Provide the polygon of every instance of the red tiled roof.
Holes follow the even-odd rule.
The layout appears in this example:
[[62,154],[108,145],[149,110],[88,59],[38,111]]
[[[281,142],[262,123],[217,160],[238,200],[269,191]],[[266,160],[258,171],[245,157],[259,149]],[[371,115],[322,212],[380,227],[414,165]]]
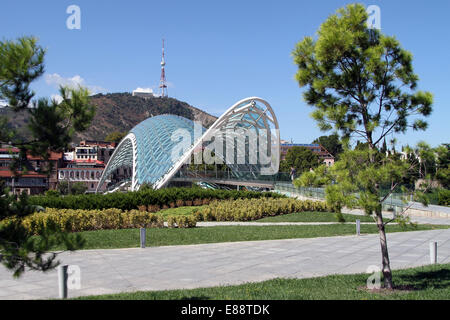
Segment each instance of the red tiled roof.
[[72,171],[79,170],[83,171],[88,170],[104,170],[104,168],[99,168],[101,167],[97,168],[83,167],[75,167],[73,168],[61,168],[57,169],[60,171],[64,170],[64,171],[68,170],[66,171],[74,170]]
[[[63,158],[63,153],[61,152],[55,152],[51,151],[53,152],[49,152],[49,160],[58,160]],[[44,159],[43,158],[39,156],[27,155],[27,159],[30,160],[40,160],[44,161]]]
[[[43,178],[47,178],[47,175],[44,175],[31,171],[24,174],[22,174],[18,177],[28,177]],[[13,177],[15,176],[12,171],[8,170],[0,170],[0,177]],[[20,175],[20,172],[19,173]]]
[[18,153],[19,151],[19,149],[17,148],[11,147],[13,148],[0,148],[0,152],[9,152]]
[[102,161],[90,159],[85,159],[81,160],[73,160],[68,162],[71,163],[83,163],[92,164],[96,163],[94,164],[104,165],[104,162]]

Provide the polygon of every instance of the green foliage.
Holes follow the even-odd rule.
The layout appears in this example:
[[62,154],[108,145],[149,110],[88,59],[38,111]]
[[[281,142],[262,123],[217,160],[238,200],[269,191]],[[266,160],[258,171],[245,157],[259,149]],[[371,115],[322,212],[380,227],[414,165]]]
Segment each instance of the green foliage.
[[67,181],[59,181],[58,184],[58,191],[63,195],[79,195],[84,194],[87,190],[85,183],[81,182],[73,182],[71,183]]
[[335,157],[338,157],[341,152],[343,152],[343,148],[338,134],[334,132],[334,134],[327,136],[322,136],[314,140],[312,143],[321,145],[329,152]]
[[332,181],[330,177],[326,174],[327,170],[327,166],[326,165],[322,165],[312,171],[304,172],[299,178],[295,179],[293,183],[297,187],[317,187],[327,185],[331,183]]
[[[117,209],[93,210],[52,209],[48,207],[45,212],[35,213],[26,217],[20,221],[22,226],[29,234],[41,236],[46,233],[49,227],[60,232],[76,232],[94,230],[120,229],[135,228],[140,228],[163,227],[164,221],[162,217],[148,212],[135,210],[125,211]],[[11,220],[7,219],[0,222],[2,224],[9,224]]]
[[312,167],[313,169],[319,166],[320,162],[318,155],[309,149],[305,147],[295,146],[289,149],[284,160],[280,162],[280,168],[282,172],[290,172],[292,166],[296,169],[297,174],[300,174],[304,172],[309,171]]
[[112,132],[106,136],[104,140],[108,142],[112,142],[119,143],[127,134],[127,132],[114,131]]
[[346,221],[342,213],[340,212],[336,212],[335,215],[336,220],[341,223],[345,223]]
[[348,200],[349,198],[344,192],[344,190],[343,190],[336,185],[328,185],[325,190],[326,194],[326,197],[325,197],[327,205],[331,208],[332,211],[336,213],[336,216],[339,222],[345,222],[345,220],[342,215],[341,211],[344,206],[349,204]]
[[64,151],[69,145],[75,132],[81,132],[86,130],[94,116],[95,112],[95,107],[89,104],[89,92],[86,88],[72,89],[61,87],[60,94],[63,100],[59,103],[55,101],[50,101],[45,98],[40,99],[34,104],[34,108],[28,109],[31,115],[30,122],[28,126],[34,138],[29,144],[29,150],[35,155],[45,154],[49,149],[57,151]]
[[326,212],[330,210],[325,203],[317,201],[304,201],[288,198],[262,198],[260,199],[244,199],[220,201],[213,201],[208,205],[193,211],[193,213],[198,221],[247,221],[258,220],[270,216],[275,216],[284,214],[288,214],[296,212],[311,211]]
[[33,233],[23,226],[22,222],[34,212],[39,211],[39,207],[29,204],[27,195],[24,193],[16,200],[16,196],[8,195],[7,191],[3,191],[3,195],[0,199],[0,262],[7,268],[14,271],[14,277],[18,277],[24,272],[26,267],[32,270],[46,271],[55,267],[60,263],[55,260],[57,253],[48,252],[57,245],[67,250],[72,251],[83,247],[85,241],[78,235],[69,235],[61,231],[55,224],[50,223],[42,230],[40,239],[33,238]]
[[192,228],[196,226],[196,221],[197,223],[196,217],[193,215],[183,216],[185,215],[179,215],[177,216],[171,215],[167,217],[168,227],[171,228]]
[[[44,73],[44,62],[45,50],[37,44],[37,39],[29,37],[23,37],[13,41],[0,41],[0,99],[6,99],[13,112],[13,118],[22,112],[27,115],[30,140],[23,140],[10,126],[6,117],[0,118],[0,144],[10,144],[19,148],[19,156],[14,158],[10,167],[11,171],[18,175],[27,171],[25,164],[27,155],[31,154],[47,160],[51,151],[61,151],[67,148],[75,132],[85,131],[94,115],[95,109],[89,102],[89,93],[85,88],[71,89],[61,87],[60,92],[62,99],[61,103],[44,98],[32,102],[33,108],[29,107],[34,95],[30,88],[31,83]],[[22,220],[37,210],[36,205],[30,204],[25,194],[18,197],[9,194],[9,190],[0,185],[0,218],[8,222],[0,224],[0,262],[9,269],[14,271],[14,276],[19,276],[27,267],[33,270],[48,271],[59,264],[55,260],[57,253],[47,252],[57,245],[61,246],[66,250],[75,250],[81,248],[84,244],[81,238],[61,232],[54,224],[47,224],[39,239],[32,238],[32,234],[22,226]],[[51,164],[43,173],[49,173],[52,169]],[[47,197],[58,199],[53,193]]]
[[32,37],[22,37],[14,41],[0,41],[0,99],[4,99],[8,100],[10,105],[16,110],[27,107],[35,94],[29,88],[31,82],[41,76],[44,72],[44,63],[45,50],[37,44],[37,39]]
[[61,195],[60,191],[56,190],[49,190],[45,192],[45,196],[52,197],[57,197]]
[[446,206],[450,206],[450,190],[444,189],[442,189],[438,191],[438,204],[441,205]]
[[[431,115],[433,98],[430,92],[416,91],[418,77],[413,71],[411,53],[403,49],[394,37],[384,35],[377,30],[369,29],[366,24],[368,17],[365,7],[359,4],[352,4],[338,10],[336,14],[330,16],[321,26],[316,41],[311,37],[306,37],[298,43],[293,53],[294,60],[298,67],[296,78],[301,87],[307,87],[303,97],[309,105],[316,107],[312,115],[322,130],[329,130],[333,128],[340,130],[345,138],[355,135],[363,137],[374,148],[391,132],[405,132],[410,126],[415,130],[424,130],[427,124],[420,116],[425,117]],[[411,115],[417,115],[413,123],[408,122]],[[379,137],[374,137],[374,133],[379,133]]]
[[444,188],[449,189],[450,187],[450,144],[446,143],[436,148],[435,151],[437,155],[436,164],[437,162],[437,169],[436,176],[437,180],[441,183]]
[[[380,234],[384,280],[386,288],[393,288],[387,245],[385,241],[385,225],[382,221],[380,191],[383,186],[390,185],[390,193],[405,177],[410,167],[407,162],[398,161],[395,157],[382,158],[378,152],[380,142],[384,141],[386,136],[395,133],[405,133],[410,127],[414,130],[424,130],[428,127],[424,119],[432,113],[433,95],[429,92],[417,91],[418,76],[414,73],[412,63],[412,54],[401,47],[400,43],[393,37],[382,34],[379,30],[371,29],[367,26],[368,15],[364,6],[360,4],[350,4],[328,17],[318,30],[316,39],[306,37],[298,43],[293,53],[294,61],[298,67],[296,78],[301,87],[306,87],[303,96],[306,102],[315,108],[311,115],[317,122],[320,129],[326,131],[333,129],[342,133],[344,145],[349,150],[350,139],[354,137],[362,138],[367,145],[362,145],[352,151],[348,150],[341,154],[339,159],[330,170],[329,174],[336,183],[336,187],[330,189],[331,195],[330,201],[335,202],[338,210],[343,200],[350,204],[357,203],[369,215],[376,214]],[[423,146],[419,148],[428,154]]]
[[[226,190],[216,190],[197,188],[171,188],[155,190],[151,188],[135,192],[102,194],[69,195],[62,197],[58,197],[36,196],[30,197],[30,203],[44,207],[64,209],[74,209],[97,210],[112,208],[116,208],[122,210],[127,210],[138,209],[139,206],[143,206],[158,205],[158,210],[164,206],[170,206],[171,203],[178,206],[191,205],[198,199],[215,199],[220,200],[245,198],[249,199],[256,198],[274,197],[281,198],[286,196],[275,193],[267,192],[263,193],[248,191]],[[197,205],[205,204],[202,202]],[[177,204],[181,201],[180,205]]]

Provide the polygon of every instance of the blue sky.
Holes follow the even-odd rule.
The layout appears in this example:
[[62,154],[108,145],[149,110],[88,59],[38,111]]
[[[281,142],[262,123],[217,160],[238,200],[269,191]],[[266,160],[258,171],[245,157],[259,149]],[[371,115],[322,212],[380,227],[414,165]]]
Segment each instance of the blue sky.
[[[205,1],[191,0],[167,1],[43,0],[39,1],[3,0],[0,9],[0,39],[10,39],[25,35],[38,36],[41,45],[47,48],[46,63],[46,74],[32,86],[39,96],[50,96],[57,93],[57,83],[72,81],[81,83],[98,92],[130,92],[138,87],[157,89],[160,74],[161,38],[166,38],[166,73],[169,84],[169,95],[213,114],[218,115],[238,100],[250,96],[261,96],[273,106],[280,124],[282,138],[300,143],[309,143],[322,134],[309,116],[312,109],[303,102],[300,89],[294,79],[296,69],[291,56],[295,44],[305,36],[314,35],[321,23],[338,8],[352,2],[333,0],[311,1],[264,1],[236,0],[219,1],[213,0]],[[429,129],[424,132],[411,132],[398,138],[399,144],[414,144],[423,139],[434,146],[449,141],[450,95],[450,27],[447,22],[450,9],[450,0],[422,1],[361,1],[366,6],[373,4],[381,7],[381,26],[384,33],[396,36],[404,48],[413,53],[415,72],[420,76],[419,89],[431,91],[435,97],[434,111],[429,120]],[[66,28],[67,7],[73,4],[81,7],[81,30],[70,30]]]

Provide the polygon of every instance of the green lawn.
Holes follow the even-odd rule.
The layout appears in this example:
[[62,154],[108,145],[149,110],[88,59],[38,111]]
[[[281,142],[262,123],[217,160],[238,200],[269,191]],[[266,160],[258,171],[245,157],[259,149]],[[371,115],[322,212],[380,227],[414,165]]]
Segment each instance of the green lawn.
[[[276,216],[267,217],[256,221],[257,222],[337,222],[337,220],[334,213],[324,212],[302,212],[298,213],[295,213]],[[374,222],[373,218],[368,216],[360,216],[349,214],[343,214],[343,216],[347,222],[354,222],[358,219],[362,222]]]
[[[186,229],[155,228],[147,229],[147,246],[185,245],[194,244],[227,242],[261,240],[325,237],[355,234],[355,225],[340,225],[289,226],[231,226],[209,227],[201,227]],[[139,247],[139,229],[123,229],[121,230],[110,230],[88,231],[79,233],[86,239],[86,244],[85,249],[101,249]],[[420,225],[415,229],[411,227],[407,227],[406,231],[421,230],[428,230],[446,228],[450,228],[450,226]],[[361,225],[361,233],[378,233],[376,225]],[[386,229],[389,232],[395,232],[404,231],[399,225],[388,225]]]
[[193,210],[195,209],[199,209],[203,206],[184,206],[182,207],[164,209],[157,212],[154,214],[160,215],[164,217],[165,221],[167,221],[167,217],[171,215],[178,216],[182,216],[191,215]]
[[[269,217],[254,221],[257,222],[337,222],[337,220],[334,213],[326,212],[302,212],[298,213],[295,213]],[[181,207],[165,209],[157,212],[156,214],[161,215],[166,219],[170,215],[190,215],[194,209],[199,209],[203,207],[188,206],[184,206],[186,207]],[[354,222],[358,219],[362,222],[374,222],[373,218],[366,216],[358,216],[350,214],[342,214],[347,222]]]
[[323,300],[331,299],[344,300],[373,300],[386,299],[401,300],[450,299],[450,264],[444,264],[393,271],[394,285],[408,289],[389,292],[370,292],[364,289],[369,274],[340,275],[303,279],[276,279],[258,283],[250,283],[234,286],[226,286],[185,290],[156,291],[127,293],[112,295],[91,296],[78,298],[83,299],[145,300],[201,300],[205,299],[224,300],[232,299],[237,300]]

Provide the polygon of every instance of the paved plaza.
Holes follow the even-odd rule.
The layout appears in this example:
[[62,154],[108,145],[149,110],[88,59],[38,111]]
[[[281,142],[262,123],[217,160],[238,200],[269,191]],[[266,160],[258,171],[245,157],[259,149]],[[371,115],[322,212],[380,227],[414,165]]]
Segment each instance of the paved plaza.
[[[370,235],[299,239],[239,242],[177,246],[103,250],[88,250],[62,254],[60,258],[64,264],[77,265],[81,268],[81,289],[69,291],[69,297],[146,290],[157,290],[204,287],[262,281],[279,277],[304,278],[334,274],[363,273],[371,265],[381,265],[379,239],[377,234]],[[392,267],[396,269],[429,264],[429,242],[438,241],[438,263],[450,263],[450,229],[441,230],[388,233],[388,242]],[[10,272],[0,265],[0,299],[41,299],[58,297],[57,271],[53,270],[47,273],[27,272],[18,280],[13,279]]]

